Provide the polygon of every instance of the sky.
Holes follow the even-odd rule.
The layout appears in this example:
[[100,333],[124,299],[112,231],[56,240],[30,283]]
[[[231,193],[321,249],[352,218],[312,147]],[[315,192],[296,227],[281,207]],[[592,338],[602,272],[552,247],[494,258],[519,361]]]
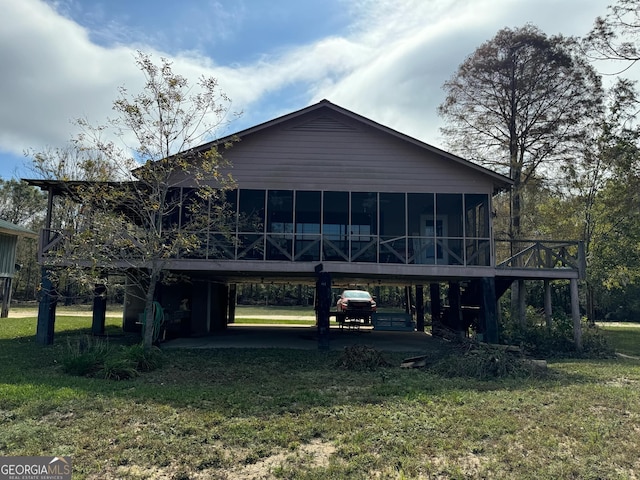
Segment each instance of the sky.
[[180,0],[0,0],[0,178],[34,178],[27,153],[65,146],[78,131],[73,121],[81,117],[97,126],[113,116],[112,105],[121,86],[133,93],[142,89],[144,79],[134,60],[136,50],[151,55],[155,61],[165,58],[173,62],[173,70],[194,82],[201,76],[213,76],[232,101],[231,111],[243,112],[219,133],[221,137],[303,108],[324,99],[429,144],[443,148],[437,107],[444,99],[443,83],[452,76],[467,56],[503,28],[519,28],[530,22],[548,35],[585,36],[597,16],[605,16],[607,1],[595,0]]

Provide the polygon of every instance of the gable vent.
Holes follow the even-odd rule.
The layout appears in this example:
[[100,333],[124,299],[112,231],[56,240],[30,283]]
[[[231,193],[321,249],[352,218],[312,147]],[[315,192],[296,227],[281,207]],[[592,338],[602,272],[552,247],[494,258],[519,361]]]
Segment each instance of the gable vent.
[[303,131],[330,132],[340,132],[353,131],[357,130],[353,126],[342,123],[330,117],[319,117],[306,123],[298,125],[292,128],[292,130]]

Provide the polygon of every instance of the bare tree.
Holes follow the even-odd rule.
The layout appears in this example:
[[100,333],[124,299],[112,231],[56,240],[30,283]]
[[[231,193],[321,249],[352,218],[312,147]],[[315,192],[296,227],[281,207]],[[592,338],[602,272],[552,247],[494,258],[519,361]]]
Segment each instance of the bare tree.
[[466,157],[508,175],[515,182],[511,195],[509,236],[516,240],[522,236],[521,219],[523,208],[523,190],[529,182],[547,176],[563,163],[577,161],[578,146],[582,143],[586,128],[600,109],[602,98],[600,78],[589,64],[578,55],[577,41],[560,36],[548,37],[535,27],[528,25],[518,29],[503,29],[492,39],[482,45],[462,63],[452,78],[443,85],[447,95],[438,111],[447,123],[442,130],[452,149]]
[[617,73],[621,73],[633,67],[640,59],[640,4],[635,0],[618,0],[616,4],[610,5],[606,16],[596,18],[593,28],[583,41],[584,50],[592,60],[608,60],[621,61],[623,64]]
[[216,79],[202,77],[194,89],[184,77],[174,73],[170,62],[164,59],[157,66],[147,54],[138,53],[136,61],[146,79],[144,90],[132,96],[123,86],[113,107],[118,116],[103,126],[94,126],[84,119],[78,122],[84,131],[73,141],[73,147],[81,159],[82,181],[71,181],[66,183],[69,194],[80,207],[72,229],[59,231],[65,237],[55,257],[49,257],[50,265],[71,272],[77,280],[91,284],[108,282],[104,272],[117,272],[125,275],[130,285],[135,285],[144,297],[145,313],[144,346],[150,348],[154,339],[153,307],[156,285],[170,277],[167,265],[181,253],[198,248],[206,232],[225,230],[225,190],[232,187],[232,179],[221,172],[227,166],[220,150],[226,146],[213,143],[205,148],[196,148],[208,141],[225,120],[230,101],[219,89]]

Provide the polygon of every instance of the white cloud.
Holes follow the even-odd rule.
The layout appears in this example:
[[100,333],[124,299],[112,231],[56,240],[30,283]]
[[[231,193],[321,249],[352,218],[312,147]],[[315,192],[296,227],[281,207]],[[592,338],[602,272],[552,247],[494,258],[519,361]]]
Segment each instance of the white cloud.
[[[192,49],[172,57],[176,71],[194,81],[201,75],[217,77],[223,90],[233,99],[233,108],[248,112],[271,95],[303,87],[308,104],[324,98],[408,134],[437,145],[439,121],[435,112],[444,95],[440,87],[469,53],[504,27],[518,27],[530,22],[549,33],[573,34],[585,34],[596,15],[606,13],[598,0],[567,0],[560,11],[557,2],[549,0],[533,3],[527,0],[362,0],[345,0],[345,8],[352,21],[348,30],[320,40],[273,53],[264,52],[255,63],[219,65],[196,45]],[[166,55],[149,45],[133,44],[108,47],[92,43],[92,33],[57,12],[54,8],[39,0],[0,0],[0,58],[4,73],[0,78],[0,149],[18,154],[28,147],[58,146],[69,139],[73,129],[70,119],[85,117],[94,123],[102,122],[108,117],[119,86],[126,85],[131,92],[142,87],[142,77],[134,62],[134,53],[137,48],[158,58]],[[578,17],[580,23],[569,23]]]
[[131,50],[125,48],[105,49],[93,45],[88,39],[87,32],[74,23],[58,15],[46,4],[34,1],[13,2],[9,0],[0,0],[3,26],[0,30],[0,59],[4,73],[0,78],[0,145],[3,149],[17,153],[30,146],[56,145],[67,140],[71,130],[70,121],[81,116],[103,120],[110,107],[117,85],[135,82],[133,74]]

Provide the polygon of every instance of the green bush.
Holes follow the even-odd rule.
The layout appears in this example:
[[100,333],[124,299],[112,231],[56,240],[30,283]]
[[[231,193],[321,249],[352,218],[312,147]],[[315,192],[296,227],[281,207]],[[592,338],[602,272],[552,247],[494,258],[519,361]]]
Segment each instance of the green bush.
[[140,374],[136,369],[133,361],[125,357],[116,356],[106,358],[99,372],[100,376],[106,379],[113,380],[125,380],[134,378]]
[[140,344],[129,346],[123,346],[118,349],[112,348],[107,340],[86,336],[68,342],[67,346],[61,360],[63,371],[68,374],[78,376],[99,377],[114,380],[123,380],[136,377],[142,372],[148,372],[162,366],[163,360],[163,355],[160,349],[156,347],[147,350]]
[[527,313],[527,323],[524,327],[508,320],[503,324],[500,337],[501,343],[520,346],[530,354],[539,357],[570,358],[574,357],[587,358],[608,358],[614,355],[614,350],[608,343],[601,330],[595,325],[583,320],[581,325],[583,346],[582,351],[578,351],[574,340],[573,323],[572,318],[562,313],[554,317],[550,328],[547,327],[542,316],[530,310]]
[[149,372],[161,367],[163,363],[164,359],[162,352],[157,346],[153,346],[146,351],[142,343],[130,346],[124,348],[124,357],[132,362],[135,368],[139,372]]
[[100,370],[106,358],[111,354],[111,350],[108,341],[98,338],[94,338],[89,336],[84,336],[73,340],[69,339],[61,361],[63,371],[71,375],[80,376],[92,376]]

